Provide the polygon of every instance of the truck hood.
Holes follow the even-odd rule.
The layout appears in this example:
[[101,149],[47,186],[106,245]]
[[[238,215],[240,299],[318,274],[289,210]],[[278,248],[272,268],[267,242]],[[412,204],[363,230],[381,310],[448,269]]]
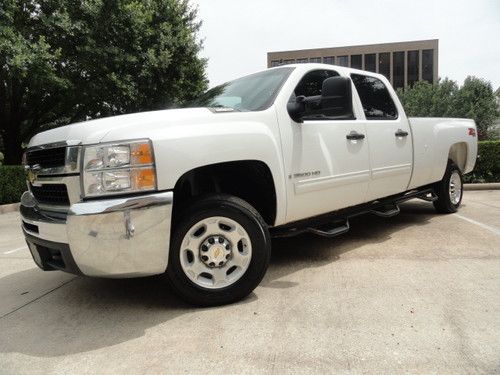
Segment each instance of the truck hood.
[[240,118],[242,112],[216,113],[207,108],[189,108],[185,109],[164,110],[147,112],[116,116],[76,123],[42,132],[34,136],[29,143],[29,147],[52,143],[67,141],[78,142],[82,144],[91,144],[106,141],[133,139],[137,133],[140,133],[142,138],[148,138],[150,134],[173,126],[190,125],[197,125],[205,123],[212,123],[228,116],[235,120],[235,115]]

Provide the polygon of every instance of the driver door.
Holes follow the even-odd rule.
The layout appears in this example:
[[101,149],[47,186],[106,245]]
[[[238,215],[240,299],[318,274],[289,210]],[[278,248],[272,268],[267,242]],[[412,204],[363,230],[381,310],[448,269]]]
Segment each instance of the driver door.
[[[303,123],[294,122],[289,116],[285,125],[291,132],[292,143],[290,148],[285,150],[285,166],[287,178],[288,201],[287,220],[292,221],[314,216],[365,202],[370,176],[369,153],[366,135],[366,123],[353,119],[321,119],[316,110],[314,118],[304,117]],[[334,70],[314,70],[305,74],[296,87],[290,98],[291,102],[302,95],[307,97],[321,95],[323,80],[333,76],[339,76]]]

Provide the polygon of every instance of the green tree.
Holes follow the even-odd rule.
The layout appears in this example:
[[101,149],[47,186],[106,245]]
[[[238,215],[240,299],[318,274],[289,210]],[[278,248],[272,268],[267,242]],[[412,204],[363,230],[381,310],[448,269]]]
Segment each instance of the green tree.
[[410,87],[403,90],[398,90],[398,94],[408,116],[423,117],[447,117],[470,118],[475,120],[478,130],[479,139],[486,139],[488,135],[488,130],[494,122],[495,118],[498,116],[495,98],[491,84],[485,80],[474,77],[467,77],[464,83],[460,88],[455,81],[446,78],[433,85],[425,81],[421,81]]
[[481,140],[488,138],[489,130],[498,116],[496,100],[492,86],[490,82],[476,77],[468,76],[455,97],[454,104],[454,113],[459,117],[471,118],[475,120],[478,130],[478,135]]
[[197,20],[196,11],[187,0],[2,0],[0,4],[0,132],[5,144],[5,164],[19,164],[22,152],[21,144],[39,131],[82,120],[138,111],[160,109],[178,105],[193,99],[206,90],[207,82],[205,73],[206,61],[198,56],[202,45],[197,36],[200,24]]

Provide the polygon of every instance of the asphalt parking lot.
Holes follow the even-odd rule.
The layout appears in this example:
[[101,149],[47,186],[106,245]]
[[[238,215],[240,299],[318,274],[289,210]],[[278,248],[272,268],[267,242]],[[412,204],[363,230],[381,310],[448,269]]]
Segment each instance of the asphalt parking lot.
[[459,214],[436,215],[430,203],[418,201],[404,203],[400,216],[386,219],[369,215],[352,219],[349,234],[330,239],[307,235],[273,241],[273,257],[268,273],[261,285],[244,301],[226,307],[199,309],[188,306],[175,298],[160,277],[129,280],[113,280],[80,278],[59,272],[44,272],[35,267],[20,231],[18,213],[0,214],[0,373],[5,374],[30,373],[183,373],[331,373],[335,372],[372,373],[500,373],[500,191],[467,191]]

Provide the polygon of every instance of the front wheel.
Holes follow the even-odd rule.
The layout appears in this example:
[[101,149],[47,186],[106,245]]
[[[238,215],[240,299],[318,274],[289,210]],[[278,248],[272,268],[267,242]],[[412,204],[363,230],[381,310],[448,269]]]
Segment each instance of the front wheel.
[[434,206],[437,212],[444,213],[453,213],[457,211],[462,201],[463,189],[463,180],[461,170],[451,161],[449,161],[444,177],[440,182],[436,183],[434,188],[438,198],[434,203]]
[[168,279],[179,296],[191,304],[203,306],[221,305],[237,301],[251,293],[264,277],[270,260],[271,243],[267,226],[257,211],[246,202],[236,197],[221,194],[207,197],[193,203],[185,209],[173,231],[167,270]]

